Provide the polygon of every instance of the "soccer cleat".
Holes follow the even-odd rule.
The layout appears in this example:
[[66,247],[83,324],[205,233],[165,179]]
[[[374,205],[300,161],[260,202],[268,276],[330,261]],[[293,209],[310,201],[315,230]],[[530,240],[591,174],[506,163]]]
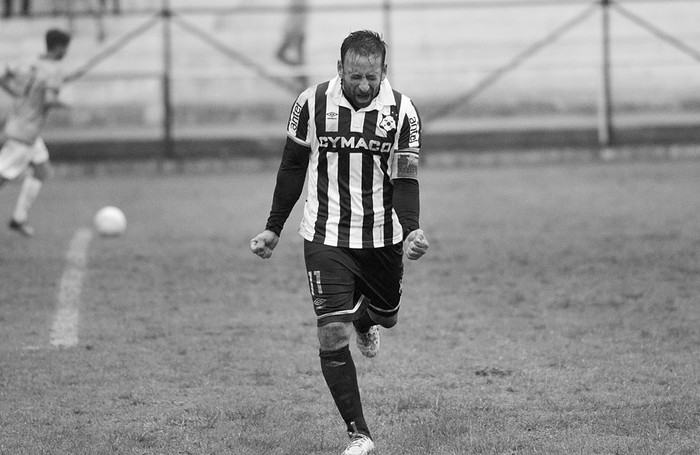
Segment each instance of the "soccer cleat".
[[8,225],[10,229],[15,231],[26,237],[34,237],[34,229],[26,222],[19,222],[14,219],[11,219]]
[[351,436],[351,440],[342,455],[366,455],[370,453],[375,447],[373,441],[369,436],[359,433],[353,433]]
[[365,333],[361,333],[356,330],[356,344],[363,356],[371,358],[376,356],[379,350],[380,344],[380,335],[378,327],[374,325]]

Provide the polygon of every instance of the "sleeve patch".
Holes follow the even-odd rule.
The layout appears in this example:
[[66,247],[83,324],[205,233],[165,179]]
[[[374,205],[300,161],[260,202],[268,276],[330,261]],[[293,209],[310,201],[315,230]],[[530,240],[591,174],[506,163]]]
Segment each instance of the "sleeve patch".
[[397,155],[397,173],[396,178],[416,178],[418,174],[418,156],[414,154],[404,154]]
[[288,131],[291,136],[296,136],[299,128],[300,117],[303,107],[298,101],[295,102],[291,112],[289,121],[288,126]]
[[421,131],[419,118],[416,116],[408,117],[408,122],[410,127],[409,146],[412,147],[420,147],[420,142],[421,136],[420,129]]

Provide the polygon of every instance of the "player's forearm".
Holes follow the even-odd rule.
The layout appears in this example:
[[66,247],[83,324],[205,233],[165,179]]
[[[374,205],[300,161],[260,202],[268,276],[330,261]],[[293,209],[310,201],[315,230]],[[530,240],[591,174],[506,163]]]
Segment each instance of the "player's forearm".
[[266,225],[266,229],[272,231],[279,236],[288,217],[302,193],[309,159],[309,148],[298,144],[291,139],[287,139],[281,163],[278,171],[276,185],[274,193],[271,211]]
[[64,84],[65,83],[69,83],[74,81],[81,77],[86,72],[83,70],[76,70],[65,75],[63,79]]
[[17,97],[19,95],[12,88],[9,83],[7,79],[5,78],[0,77],[0,88],[4,90],[6,92],[11,96],[13,97]]
[[419,183],[417,179],[399,178],[394,180],[393,195],[393,205],[402,226],[404,240],[409,233],[419,228],[420,210],[420,198]]

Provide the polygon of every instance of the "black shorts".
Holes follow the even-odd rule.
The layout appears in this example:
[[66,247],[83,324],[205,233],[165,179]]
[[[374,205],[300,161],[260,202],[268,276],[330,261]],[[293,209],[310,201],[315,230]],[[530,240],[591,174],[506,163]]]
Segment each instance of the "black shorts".
[[319,326],[334,322],[350,322],[358,318],[367,309],[383,317],[390,317],[398,313],[402,289],[403,265],[403,247],[402,243],[386,247],[366,249],[355,249],[327,246],[322,244],[304,241],[304,252],[310,291]]

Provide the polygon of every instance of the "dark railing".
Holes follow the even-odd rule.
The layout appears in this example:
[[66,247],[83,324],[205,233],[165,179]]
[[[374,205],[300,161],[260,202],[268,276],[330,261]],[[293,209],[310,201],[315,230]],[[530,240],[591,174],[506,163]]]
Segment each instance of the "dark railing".
[[[450,115],[477,97],[486,89],[589,18],[600,11],[600,98],[598,102],[598,143],[602,148],[614,144],[613,111],[611,79],[611,15],[616,14],[630,21],[681,52],[700,62],[700,51],[667,31],[630,11],[625,5],[636,3],[654,3],[654,0],[543,0],[437,1],[412,3],[384,0],[376,2],[317,5],[301,8],[297,12],[322,12],[367,11],[382,15],[385,40],[392,46],[392,19],[395,13],[409,11],[489,8],[572,6],[581,5],[581,10],[550,30],[543,32],[541,38],[535,40],[503,64],[491,70],[470,87],[457,88],[455,95],[432,111],[424,120],[428,124]],[[165,157],[172,157],[172,127],[173,109],[171,85],[172,61],[172,26],[177,27],[196,37],[218,52],[250,70],[259,77],[295,95],[301,87],[289,78],[278,75],[186,18],[189,15],[272,13],[280,14],[290,11],[290,6],[260,5],[253,4],[229,7],[172,6],[171,0],[163,0],[153,8],[126,8],[119,11],[121,16],[147,16],[145,22],[106,45],[73,75],[78,79],[147,31],[158,25],[162,24],[162,71],[163,153]],[[106,10],[77,9],[58,11],[49,8],[31,13],[38,17],[63,14],[73,17],[93,16],[100,19]],[[675,1],[689,2],[693,0],[666,0],[670,8]]]

